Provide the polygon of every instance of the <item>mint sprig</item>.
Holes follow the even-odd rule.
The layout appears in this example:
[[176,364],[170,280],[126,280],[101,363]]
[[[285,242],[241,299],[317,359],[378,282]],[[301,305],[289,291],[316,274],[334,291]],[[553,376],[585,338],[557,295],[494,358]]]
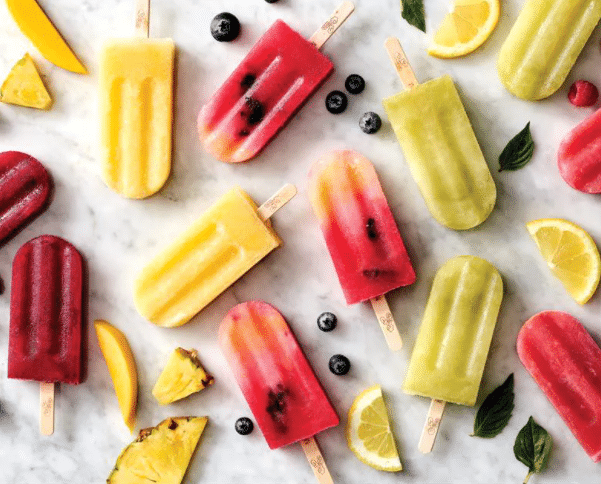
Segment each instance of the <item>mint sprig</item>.
[[425,17],[423,2],[423,0],[401,0],[401,9],[402,7],[401,15],[408,23],[414,26],[424,32],[426,32]]
[[504,383],[499,386],[488,395],[478,410],[476,414],[472,436],[487,438],[492,438],[499,434],[505,427],[511,417],[514,406],[514,378],[512,373],[507,378]]
[[519,431],[514,444],[514,451],[515,457],[530,469],[523,483],[527,484],[532,474],[542,472],[546,467],[552,446],[552,438],[544,428],[537,424],[531,416],[525,426]]
[[515,137],[511,139],[504,149],[499,158],[499,163],[500,165],[499,172],[505,170],[516,170],[523,167],[531,160],[534,150],[534,142],[531,135],[530,128],[530,122],[528,122],[524,129],[518,133]]

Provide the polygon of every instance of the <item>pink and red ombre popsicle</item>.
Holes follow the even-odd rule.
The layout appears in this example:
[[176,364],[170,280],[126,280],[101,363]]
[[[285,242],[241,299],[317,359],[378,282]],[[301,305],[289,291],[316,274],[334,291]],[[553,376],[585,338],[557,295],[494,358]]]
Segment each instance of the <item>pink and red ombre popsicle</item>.
[[590,457],[596,462],[601,461],[601,350],[580,322],[569,314],[558,311],[545,311],[534,316],[527,321],[519,332],[517,343],[517,350],[520,359]]
[[351,2],[345,2],[309,41],[278,19],[257,42],[239,65],[207,103],[201,108],[198,118],[198,130],[201,141],[205,149],[219,160],[232,163],[246,161],[259,153],[284,126],[334,70],[333,64],[319,49],[355,8]]

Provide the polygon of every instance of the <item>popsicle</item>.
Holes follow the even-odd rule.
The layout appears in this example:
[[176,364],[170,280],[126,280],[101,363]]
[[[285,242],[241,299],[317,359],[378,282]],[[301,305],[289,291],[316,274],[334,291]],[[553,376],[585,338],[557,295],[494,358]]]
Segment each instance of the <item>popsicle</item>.
[[0,154],[0,244],[16,233],[21,228],[30,222],[47,208],[50,200],[53,185],[51,176],[41,163],[29,155],[21,152],[9,151]]
[[[229,311],[219,328],[219,344],[233,372],[239,386],[270,448],[274,449],[300,441],[304,449],[318,450],[313,436],[318,433],[339,423],[339,419],[286,321],[276,308],[262,301],[250,301],[238,305]],[[316,456],[310,452],[306,454],[318,478],[329,474],[322,458],[319,462],[313,462]],[[318,475],[319,463],[325,471]],[[332,482],[330,478],[319,482]]]
[[419,85],[398,40],[394,38],[387,38],[385,46],[406,90],[383,100],[383,104],[413,176],[432,216],[443,225],[456,230],[466,230],[481,224],[489,215],[494,207],[496,199],[496,188],[490,172],[452,79],[447,75]]
[[597,110],[589,117],[575,127],[561,143],[558,152],[558,165],[561,176],[571,187],[586,193],[601,193],[601,110]]
[[486,260],[472,256],[458,256],[447,261],[436,274],[410,361],[403,387],[405,393],[433,398],[428,418],[419,445],[420,452],[431,452],[446,401],[471,407],[475,404],[503,294],[502,278],[496,268]]
[[308,41],[281,20],[277,20],[257,42],[245,58],[217,91],[201,109],[198,118],[198,128],[200,139],[206,151],[219,160],[232,163],[246,161],[257,155],[286,124],[333,71],[333,64],[319,49],[348,17],[354,11],[354,5],[346,0]]
[[558,311],[544,311],[530,318],[518,333],[517,346],[518,355],[521,361],[590,457],[596,462],[601,461],[601,350],[580,322],[569,314]]
[[587,41],[601,17],[601,0],[527,0],[500,51],[497,66],[499,77],[509,92],[520,98],[533,101],[545,98],[553,94],[562,85]]
[[41,387],[41,432],[45,435],[53,434],[54,400],[54,383],[80,384],[83,380],[83,340],[82,336],[83,322],[83,258],[74,246],[61,238],[49,235],[42,235],[24,244],[17,252],[13,261],[10,312],[8,378],[40,381]]
[[134,303],[139,313],[153,323],[160,326],[171,327],[183,325],[275,248],[281,245],[281,241],[269,223],[269,218],[296,194],[296,188],[292,185],[286,185],[259,208],[248,194],[238,187],[231,189],[211,207],[169,246],[160,253],[143,269],[135,282],[134,293]]
[[159,191],[168,178],[171,167],[172,134],[173,75],[175,47],[172,39],[148,39],[149,0],[137,0],[136,38],[110,40],[104,45],[100,57],[100,77],[99,86],[100,98],[101,154],[102,175],[107,186],[124,197],[137,199],[147,197]]
[[[339,150],[325,154],[312,167],[309,174],[309,195],[313,209],[318,219],[348,305],[367,300],[375,302],[374,308],[378,308],[378,302],[385,304],[384,294],[396,288],[412,284],[415,280],[415,273],[379,181],[376,171],[369,160],[357,152],[349,150]],[[402,341],[387,304],[384,312],[377,315],[391,350],[401,349]]]

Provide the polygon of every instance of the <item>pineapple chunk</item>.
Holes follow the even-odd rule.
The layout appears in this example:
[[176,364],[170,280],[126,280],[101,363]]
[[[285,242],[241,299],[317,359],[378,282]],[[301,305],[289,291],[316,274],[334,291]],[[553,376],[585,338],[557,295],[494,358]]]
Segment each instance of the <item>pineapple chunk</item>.
[[165,405],[188,396],[203,389],[207,386],[213,384],[214,380],[203,368],[198,358],[198,353],[194,350],[189,351],[179,347],[174,350],[168,362],[156,383],[152,391],[159,404]]
[[25,56],[16,63],[0,88],[0,101],[7,103],[46,110],[50,108],[52,100],[44,85],[32,59],[27,52]]
[[114,468],[107,480],[107,484],[180,484],[183,478],[209,417],[174,417],[164,420],[155,427],[141,430],[137,439],[123,450],[117,460]]

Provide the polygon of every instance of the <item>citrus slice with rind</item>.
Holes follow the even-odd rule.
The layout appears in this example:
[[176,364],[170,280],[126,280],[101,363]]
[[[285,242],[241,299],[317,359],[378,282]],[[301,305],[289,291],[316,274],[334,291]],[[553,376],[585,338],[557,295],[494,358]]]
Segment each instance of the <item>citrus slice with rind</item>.
[[354,401],[349,411],[346,431],[347,435],[347,444],[356,456],[364,463],[376,469],[385,471],[394,472],[402,470],[402,467],[390,426],[390,421],[383,397],[380,385],[374,385],[361,393]]
[[537,244],[541,254],[553,273],[562,283],[570,295],[580,304],[584,304],[592,297],[598,286],[601,274],[601,260],[598,249],[594,241],[586,231],[577,225],[564,219],[539,219],[527,223],[526,227]]

